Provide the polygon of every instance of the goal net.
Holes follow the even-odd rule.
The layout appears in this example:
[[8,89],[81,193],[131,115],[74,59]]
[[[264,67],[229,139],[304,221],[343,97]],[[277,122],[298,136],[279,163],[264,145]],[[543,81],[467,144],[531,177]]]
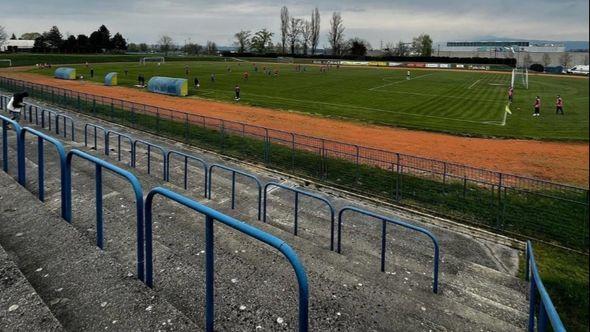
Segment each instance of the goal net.
[[521,69],[513,69],[512,73],[511,82],[511,86],[514,87],[517,82],[522,88],[528,89],[529,85],[529,76],[528,69],[524,68],[519,68]]
[[145,57],[140,59],[140,64],[144,65],[149,62],[165,63],[165,58],[163,57]]
[[4,66],[7,65],[5,66],[11,67],[12,65],[12,63],[10,59],[0,59],[0,66]]

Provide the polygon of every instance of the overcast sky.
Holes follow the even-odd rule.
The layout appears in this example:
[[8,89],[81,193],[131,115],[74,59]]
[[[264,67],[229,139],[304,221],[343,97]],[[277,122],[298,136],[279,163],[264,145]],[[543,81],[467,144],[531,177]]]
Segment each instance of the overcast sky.
[[462,40],[492,36],[532,39],[565,40],[588,40],[589,9],[588,0],[356,0],[301,0],[297,1],[243,0],[226,1],[220,0],[39,0],[0,0],[0,25],[4,25],[8,33],[41,32],[56,24],[64,34],[88,34],[104,23],[112,33],[120,32],[131,42],[155,43],[162,34],[170,35],[178,45],[188,41],[203,43],[210,39],[221,45],[232,45],[232,35],[241,29],[254,30],[266,27],[275,33],[275,41],[279,36],[279,14],[281,5],[286,5],[294,17],[308,18],[313,8],[318,5],[321,15],[321,46],[325,45],[330,16],[333,11],[340,11],[344,21],[346,37],[360,37],[366,39],[376,48],[380,46],[380,42],[407,40],[422,32],[430,34],[435,41]]

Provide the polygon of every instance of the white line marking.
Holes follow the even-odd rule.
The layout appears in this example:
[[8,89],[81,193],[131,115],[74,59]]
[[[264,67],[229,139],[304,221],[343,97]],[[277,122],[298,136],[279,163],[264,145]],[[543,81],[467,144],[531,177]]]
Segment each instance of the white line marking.
[[467,88],[468,90],[472,89],[475,85],[481,81],[481,79],[480,79],[476,81],[471,85]]
[[388,86],[403,83],[408,81],[417,79],[429,76],[434,75],[432,72],[431,74],[427,74],[414,77],[415,78],[406,79],[398,81],[375,87],[369,89],[367,90],[372,91]]

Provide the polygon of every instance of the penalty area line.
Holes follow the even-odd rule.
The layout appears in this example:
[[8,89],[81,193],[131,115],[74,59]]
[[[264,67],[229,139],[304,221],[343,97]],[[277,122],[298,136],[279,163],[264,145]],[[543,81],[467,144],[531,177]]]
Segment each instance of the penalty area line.
[[398,84],[413,80],[425,77],[435,75],[432,73],[430,74],[428,74],[417,76],[413,78],[397,81],[383,85],[375,87],[368,89],[369,91],[373,91],[378,89],[392,85]]
[[477,80],[466,89],[470,90],[471,89],[482,80],[480,79]]

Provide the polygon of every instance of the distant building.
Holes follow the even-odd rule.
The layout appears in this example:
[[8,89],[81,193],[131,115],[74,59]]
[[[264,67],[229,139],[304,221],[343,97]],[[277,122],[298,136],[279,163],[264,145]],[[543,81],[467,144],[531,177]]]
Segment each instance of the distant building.
[[14,40],[10,39],[3,42],[5,43],[0,46],[0,52],[11,52],[26,51],[30,51],[33,49],[35,40]]
[[524,41],[452,41],[445,44],[447,45],[441,45],[440,51],[453,52],[518,52],[541,53],[561,53],[566,51],[565,45],[561,43],[548,43]]

